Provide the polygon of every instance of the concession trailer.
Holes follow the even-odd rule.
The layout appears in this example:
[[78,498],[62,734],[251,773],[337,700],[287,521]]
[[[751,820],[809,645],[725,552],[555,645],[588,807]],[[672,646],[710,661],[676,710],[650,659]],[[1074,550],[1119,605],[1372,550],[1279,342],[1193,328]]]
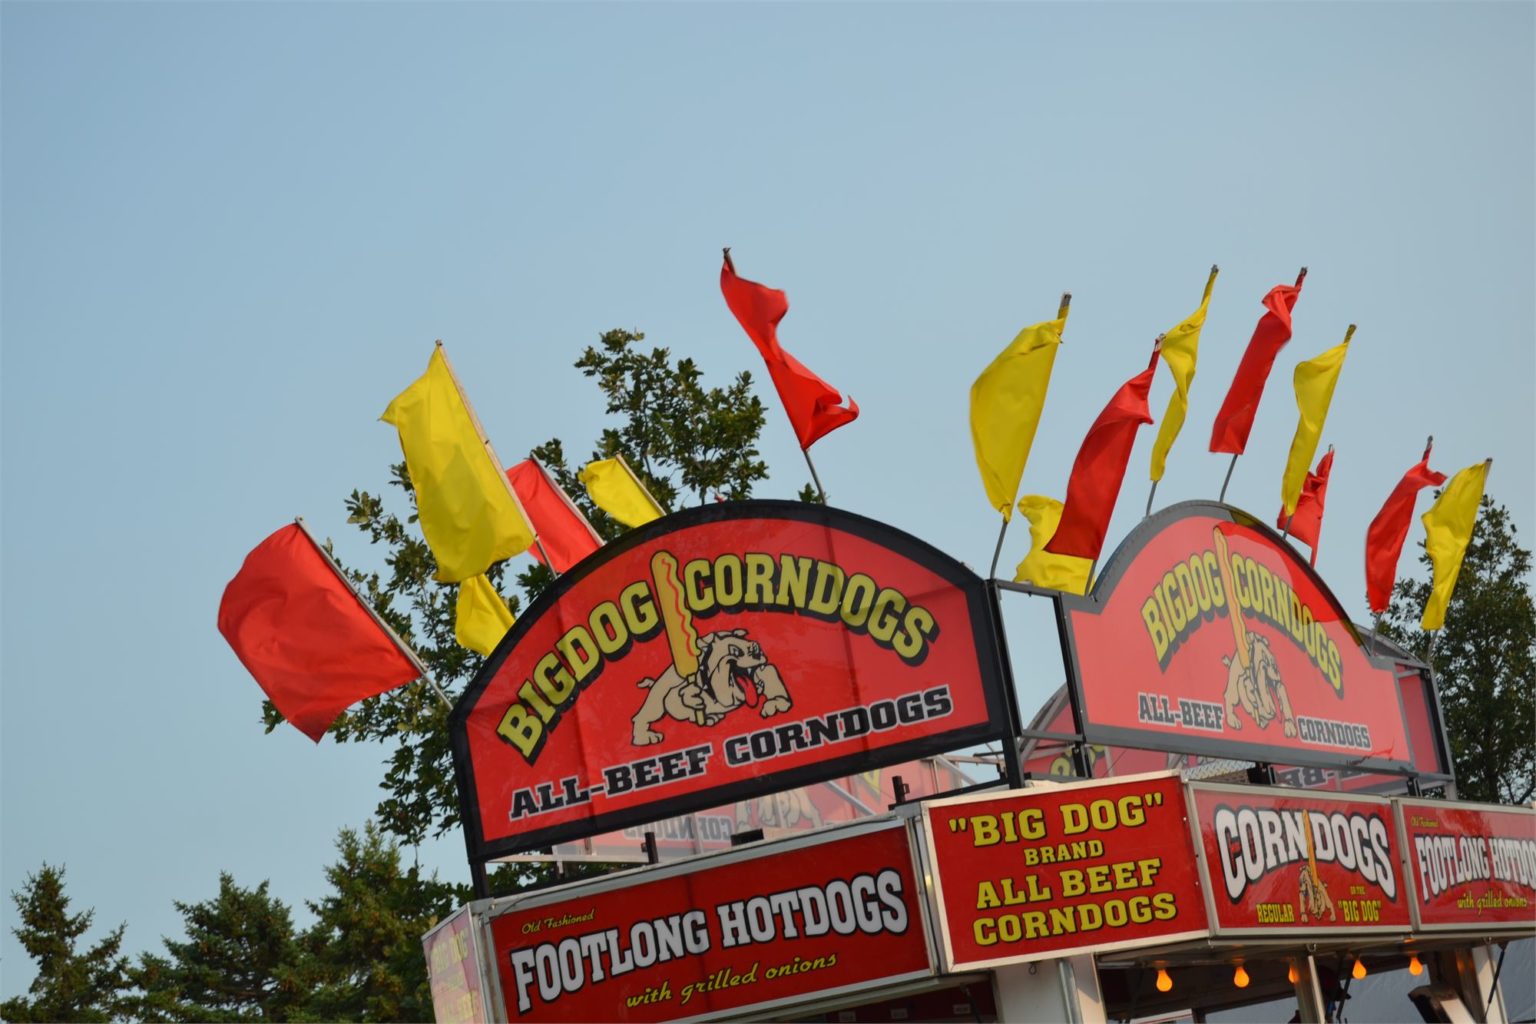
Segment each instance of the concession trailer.
[[[469,858],[479,897],[423,937],[438,1021],[779,1020],[840,1021],[1375,1020],[1508,1021],[1530,1012],[1505,998],[1508,977],[1529,978],[1536,916],[1536,810],[1459,802],[1431,669],[1385,639],[1355,625],[1305,559],[1257,519],[1227,505],[1189,501],[1145,518],[1106,563],[1086,596],[987,579],[914,537],[852,513],[805,503],[751,500],[680,512],[633,531],[562,576],[512,628],[453,710],[452,739]],[[548,888],[498,897],[485,884],[488,863],[537,858],[618,862],[619,871]]]

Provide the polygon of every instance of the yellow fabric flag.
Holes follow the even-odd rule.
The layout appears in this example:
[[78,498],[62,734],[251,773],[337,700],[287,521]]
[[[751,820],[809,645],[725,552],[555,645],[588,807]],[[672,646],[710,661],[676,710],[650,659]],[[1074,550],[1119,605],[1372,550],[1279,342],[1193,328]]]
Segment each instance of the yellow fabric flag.
[[1029,520],[1032,546],[1030,552],[1017,568],[1015,582],[1023,582],[1076,594],[1083,594],[1087,591],[1092,562],[1087,558],[1049,553],[1045,549],[1056,531],[1062,514],[1063,503],[1045,496],[1029,495],[1019,499],[1018,510]]
[[525,551],[532,545],[535,536],[505,475],[485,441],[439,345],[434,351],[426,372],[392,401],[380,419],[396,427],[415,492],[422,532],[438,563],[437,580],[458,583],[484,572],[490,565]]
[[1027,327],[1000,353],[975,381],[970,392],[970,423],[977,463],[990,504],[1009,521],[1043,407],[1056,354],[1060,346],[1067,313],[1065,302],[1057,319]]
[[1447,484],[1433,505],[1421,518],[1426,531],[1425,546],[1432,562],[1432,589],[1421,619],[1421,628],[1427,631],[1442,629],[1449,602],[1455,587],[1466,549],[1470,541],[1491,464],[1489,460],[1461,470]]
[[514,619],[508,607],[485,575],[477,575],[460,582],[455,612],[455,637],[460,646],[489,657],[513,624]]
[[631,470],[621,456],[592,462],[580,472],[579,477],[593,501],[612,517],[629,527],[637,527],[661,517],[664,512]]
[[1342,343],[1310,360],[1304,361],[1296,367],[1293,378],[1299,416],[1282,481],[1282,502],[1287,517],[1293,515],[1319,442],[1331,401],[1355,327],[1351,324]]
[[1201,302],[1196,311],[1165,334],[1161,343],[1161,357],[1174,377],[1175,391],[1171,395],[1152,450],[1150,476],[1152,482],[1157,483],[1164,477],[1167,455],[1181,430],[1187,414],[1189,390],[1196,371],[1197,351],[1213,288],[1219,269],[1212,266]]

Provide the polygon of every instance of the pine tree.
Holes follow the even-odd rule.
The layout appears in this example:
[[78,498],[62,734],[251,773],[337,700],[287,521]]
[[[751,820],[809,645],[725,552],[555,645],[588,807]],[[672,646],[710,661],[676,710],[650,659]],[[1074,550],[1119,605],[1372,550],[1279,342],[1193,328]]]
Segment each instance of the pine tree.
[[[1530,588],[1531,552],[1516,543],[1516,530],[1506,508],[1485,495],[1441,632],[1436,638],[1418,628],[1420,617],[1432,585],[1426,580],[1399,580],[1380,630],[1420,658],[1430,658],[1436,671],[1443,714],[1455,764],[1459,799],[1526,804],[1536,792],[1536,605]],[[1421,554],[1420,563],[1429,567],[1428,554]]]
[[64,889],[65,869],[44,864],[37,873],[28,876],[21,891],[10,894],[19,914],[20,925],[11,929],[28,955],[37,964],[37,972],[25,997],[19,996],[0,1003],[0,1019],[13,1022],[48,1021],[109,1021],[118,1016],[121,995],[126,983],[127,958],[119,954],[126,925],[120,925],[86,951],[76,953],[77,942],[90,928],[94,915],[93,909],[70,915],[70,900]]
[[308,906],[318,920],[302,937],[319,977],[306,1005],[306,1012],[318,1020],[380,1021],[422,1021],[432,1019],[433,1011],[421,938],[429,929],[471,896],[467,887],[456,887],[421,875],[417,866],[403,867],[400,848],[385,838],[371,822],[362,833],[343,828],[337,840],[339,860],[324,871],[332,892]]
[[128,1009],[132,1016],[141,1020],[231,1022],[242,1021],[286,1021],[304,1018],[301,1008],[313,983],[313,968],[308,965],[293,928],[289,907],[269,894],[267,880],[253,889],[239,887],[228,873],[221,873],[218,896],[199,903],[174,902],[184,919],[186,941],[164,939],[167,956],[144,953],[130,974],[139,991]]

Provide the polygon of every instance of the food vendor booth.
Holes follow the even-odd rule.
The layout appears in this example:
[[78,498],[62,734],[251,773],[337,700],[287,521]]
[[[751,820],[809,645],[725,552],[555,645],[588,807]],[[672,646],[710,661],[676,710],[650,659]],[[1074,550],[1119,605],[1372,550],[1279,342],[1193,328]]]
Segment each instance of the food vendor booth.
[[[1400,1019],[1504,1021],[1501,950],[1536,931],[1536,810],[1459,803],[1429,667],[1349,621],[1332,593],[1280,536],[1228,505],[1186,502],[1143,520],[1109,561],[1086,597],[991,580],[894,528],[826,506],[755,500],[681,512],[634,531],[557,580],[508,634],[454,710],[451,727],[468,851],[480,896],[424,937],[438,1020],[1339,1020],[1384,992]],[[549,856],[644,862],[597,878],[501,897],[488,891],[484,867],[499,860]],[[1055,623],[1048,643],[1008,627],[1010,601],[1045,603]],[[1018,711],[1024,678],[1056,688],[1026,727]]]

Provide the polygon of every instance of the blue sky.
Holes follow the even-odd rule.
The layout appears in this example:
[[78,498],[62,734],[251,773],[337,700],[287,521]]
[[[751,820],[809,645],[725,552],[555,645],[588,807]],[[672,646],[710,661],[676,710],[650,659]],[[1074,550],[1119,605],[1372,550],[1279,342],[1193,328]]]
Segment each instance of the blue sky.
[[[70,893],[105,926],[126,920],[135,951],[180,931],[171,901],[211,897],[222,869],[296,903],[319,895],[336,830],[371,813],[383,750],[261,732],[258,691],[213,628],[219,593],[252,545],[300,512],[353,563],[374,557],[345,524],[341,500],[353,487],[381,490],[399,445],[377,416],[443,338],[496,446],[509,461],[553,435],[583,453],[603,423],[596,391],[569,364],[603,329],[626,326],[698,359],[715,382],[751,368],[774,409],[762,445],[774,474],[762,496],[791,496],[806,473],[759,362],[717,292],[719,247],[732,245],[741,274],[786,289],[793,305],[780,333],[787,348],[859,401],[864,415],[813,450],[833,503],[895,524],[984,569],[997,531],[971,458],[965,402],[971,380],[1022,325],[1051,317],[1063,289],[1076,297],[1024,490],[1061,496],[1081,435],[1115,388],[1144,365],[1151,340],[1194,309],[1211,262],[1221,263],[1188,420],[1158,502],[1216,495],[1227,460],[1204,451],[1210,423],[1270,286],[1312,269],[1229,500],[1269,518],[1295,419],[1290,369],[1359,326],[1324,435],[1338,450],[1318,566],[1350,609],[1364,615],[1362,547],[1366,524],[1432,432],[1442,471],[1495,457],[1489,492],[1508,505],[1527,545],[1535,525],[1536,257],[1536,8],[1522,3],[805,5],[50,4],[1,5],[0,429],[0,742],[0,887],[12,891],[43,861],[68,865]],[[1142,514],[1151,429],[1134,453],[1110,543]],[[32,976],[4,914],[0,993],[17,994]],[[421,855],[457,878],[465,873],[457,836]],[[1060,657],[1045,643],[1035,684],[1054,684]],[[1004,567],[1026,554],[1026,531],[1011,531]],[[1160,374],[1151,401],[1159,417],[1171,383]]]

